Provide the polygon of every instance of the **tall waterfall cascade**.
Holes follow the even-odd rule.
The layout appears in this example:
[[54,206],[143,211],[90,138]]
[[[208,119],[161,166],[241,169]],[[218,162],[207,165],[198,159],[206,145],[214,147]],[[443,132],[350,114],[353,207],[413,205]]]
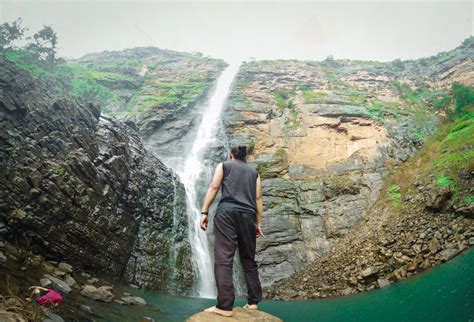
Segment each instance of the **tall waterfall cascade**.
[[230,64],[222,73],[217,82],[214,92],[213,92],[207,105],[203,107],[202,121],[194,137],[194,141],[191,149],[188,153],[184,163],[184,167],[177,173],[185,188],[186,194],[189,236],[189,240],[192,251],[192,258],[193,266],[197,276],[196,289],[196,295],[200,297],[211,298],[216,296],[215,283],[213,273],[213,261],[210,250],[208,233],[201,230],[199,226],[200,218],[200,209],[203,200],[198,200],[197,192],[197,186],[198,180],[204,171],[204,151],[215,139],[219,124],[220,116],[222,110],[229,93],[232,82],[239,69],[239,64]]

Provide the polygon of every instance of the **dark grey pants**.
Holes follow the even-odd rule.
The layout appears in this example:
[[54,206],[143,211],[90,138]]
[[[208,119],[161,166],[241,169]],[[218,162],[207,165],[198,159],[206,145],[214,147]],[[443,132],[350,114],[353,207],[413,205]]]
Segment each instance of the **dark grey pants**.
[[215,248],[215,263],[214,270],[218,294],[216,307],[223,310],[232,310],[235,298],[232,273],[233,271],[233,261],[235,250],[238,248],[241,263],[244,271],[248,294],[248,304],[256,304],[262,300],[262,291],[255,260],[256,244],[256,214],[231,210],[224,211],[219,211],[214,218]]

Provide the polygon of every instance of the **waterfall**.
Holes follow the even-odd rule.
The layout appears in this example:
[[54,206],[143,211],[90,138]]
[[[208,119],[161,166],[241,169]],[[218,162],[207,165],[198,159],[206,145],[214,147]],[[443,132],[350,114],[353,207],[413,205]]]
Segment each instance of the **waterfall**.
[[193,266],[197,275],[196,291],[198,296],[211,298],[216,296],[215,283],[213,273],[213,262],[209,246],[208,233],[201,230],[199,226],[200,216],[200,209],[203,200],[197,198],[197,188],[200,176],[205,172],[204,157],[204,152],[209,145],[215,140],[215,136],[219,125],[220,114],[227,97],[233,80],[239,68],[239,64],[230,64],[224,71],[218,80],[214,91],[207,105],[203,107],[202,121],[194,137],[194,141],[191,150],[186,152],[187,157],[184,163],[182,170],[177,172],[181,181],[184,185],[186,194],[189,236],[189,240],[192,250],[192,256]]

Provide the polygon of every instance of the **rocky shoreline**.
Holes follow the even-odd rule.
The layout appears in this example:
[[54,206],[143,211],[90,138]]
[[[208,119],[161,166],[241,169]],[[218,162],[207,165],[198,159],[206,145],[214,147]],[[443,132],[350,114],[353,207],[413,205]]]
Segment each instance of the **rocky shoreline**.
[[289,277],[276,283],[265,290],[267,299],[313,299],[347,295],[384,287],[424,271],[429,268],[441,264],[474,245],[474,229],[472,219],[461,217],[454,214],[435,214],[426,212],[417,207],[408,211],[395,215],[391,214],[391,209],[378,204],[366,218],[366,222],[356,227],[334,246],[332,250],[325,254],[314,263]]
[[[147,305],[146,300],[142,298],[123,291],[107,280],[91,276],[90,274],[75,268],[65,262],[47,261],[42,255],[34,255],[31,251],[19,248],[8,242],[0,242],[0,265],[4,274],[0,282],[0,287],[3,291],[0,300],[0,318],[3,310],[11,313],[11,316],[4,312],[6,317],[13,317],[15,312],[24,311],[22,316],[27,316],[28,320],[62,321],[71,319],[92,320],[102,315],[100,302],[107,303],[114,303],[122,305]],[[58,308],[43,307],[33,302],[28,302],[24,299],[30,295],[28,287],[32,285],[39,285],[46,288],[51,288],[60,292],[65,300]],[[17,316],[17,321],[25,321],[27,320]]]

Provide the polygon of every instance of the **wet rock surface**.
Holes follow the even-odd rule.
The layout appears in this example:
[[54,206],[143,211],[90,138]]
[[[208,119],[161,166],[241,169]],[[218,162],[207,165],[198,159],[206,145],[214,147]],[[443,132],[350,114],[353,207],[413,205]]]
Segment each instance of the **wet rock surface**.
[[[73,98],[64,93],[60,94],[51,92],[43,80],[33,78],[29,73],[19,70],[9,61],[1,60],[0,85],[1,89],[0,106],[0,221],[5,239],[12,240],[52,260],[65,261],[95,274],[107,274],[112,278],[121,279],[154,289],[167,290],[170,282],[180,280],[177,287],[185,289],[192,284],[192,271],[186,255],[189,248],[185,237],[186,223],[183,207],[179,207],[180,200],[184,199],[181,185],[175,182],[173,176],[160,161],[148,153],[134,130],[100,114],[98,107]],[[63,274],[67,274],[70,268],[62,264]]]
[[233,317],[224,317],[213,313],[203,312],[198,313],[188,318],[186,322],[211,322],[237,321],[243,321],[254,322],[258,321],[279,322],[283,320],[262,311],[256,310],[250,310],[239,308],[233,308]]

